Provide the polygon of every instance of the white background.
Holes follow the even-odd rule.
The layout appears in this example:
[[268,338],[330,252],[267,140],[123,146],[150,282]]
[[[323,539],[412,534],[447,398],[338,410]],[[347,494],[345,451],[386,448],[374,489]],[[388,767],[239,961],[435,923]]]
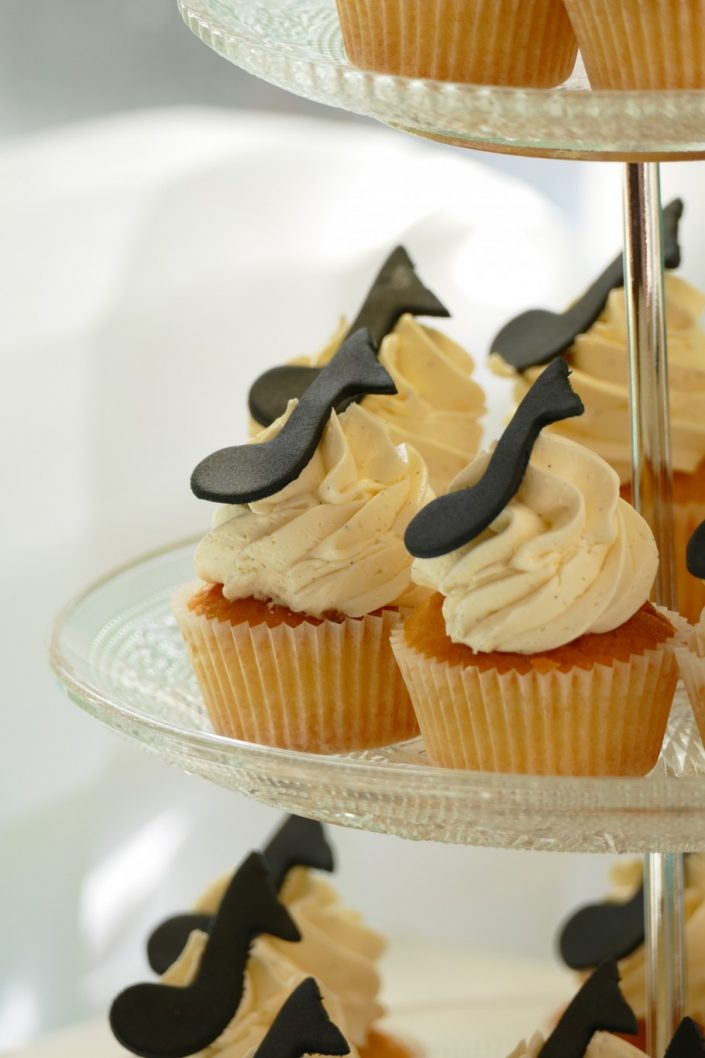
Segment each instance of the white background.
[[[277,813],[167,768],[81,714],[54,685],[46,665],[46,640],[52,617],[69,595],[111,567],[163,543],[205,530],[210,512],[187,491],[190,469],[204,453],[244,436],[244,390],[263,367],[319,347],[343,310],[352,314],[386,250],[403,236],[424,277],[454,312],[447,328],[482,362],[491,335],[508,316],[531,304],[565,305],[615,252],[620,240],[619,167],[490,158],[426,145],[360,122],[271,117],[265,109],[298,106],[289,96],[256,85],[190,39],[171,3],[82,4],[4,0],[0,63],[0,248],[2,411],[0,475],[5,500],[0,528],[3,724],[0,746],[0,1047],[18,1044],[47,1028],[102,1011],[115,991],[144,972],[143,937],[156,918],[188,903],[215,874],[231,868],[276,823]],[[379,927],[399,936],[421,936],[550,958],[556,925],[577,899],[597,895],[606,883],[606,859],[534,855],[405,843],[394,838],[338,831],[339,889]],[[664,172],[665,198],[678,190],[687,198],[684,275],[705,285],[700,165],[674,165]],[[229,106],[259,107],[259,114],[235,113]],[[183,105],[219,102],[220,112]],[[492,382],[498,409],[507,396]]]

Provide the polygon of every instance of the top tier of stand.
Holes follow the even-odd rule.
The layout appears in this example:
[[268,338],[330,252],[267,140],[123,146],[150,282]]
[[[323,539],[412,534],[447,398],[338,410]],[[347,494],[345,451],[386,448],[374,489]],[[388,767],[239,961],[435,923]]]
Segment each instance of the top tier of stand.
[[566,158],[636,161],[705,157],[705,91],[678,92],[591,92],[584,74],[579,68],[565,84],[553,90],[523,89],[458,84],[377,74],[352,67],[344,52],[334,0],[218,0],[178,0],[182,16],[195,34],[222,56],[251,73],[282,88],[315,101],[364,115],[417,134],[488,151]]

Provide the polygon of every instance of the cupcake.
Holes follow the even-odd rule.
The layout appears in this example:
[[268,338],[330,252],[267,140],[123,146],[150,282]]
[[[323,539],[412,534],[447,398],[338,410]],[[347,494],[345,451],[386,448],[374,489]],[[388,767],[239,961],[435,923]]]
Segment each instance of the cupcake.
[[619,974],[614,963],[606,962],[596,970],[584,984],[566,1009],[548,1038],[537,1032],[528,1041],[523,1041],[510,1053],[509,1058],[592,1058],[642,1058],[643,1053],[631,1044],[612,1034],[617,1032],[631,1035],[637,1032],[636,1020],[619,987]]
[[549,87],[559,84],[571,74],[577,52],[577,42],[562,0],[438,0],[434,4],[423,0],[336,0],[345,49],[352,65],[379,72],[468,83]]
[[[668,341],[673,511],[673,533],[678,610],[689,620],[696,620],[705,604],[705,589],[702,582],[688,575],[684,559],[687,542],[696,527],[705,517],[705,422],[702,411],[705,404],[705,334],[699,322],[705,307],[705,296],[682,277],[668,274],[665,279],[667,334]],[[619,474],[623,498],[631,499],[631,433],[629,403],[627,325],[624,289],[612,289],[598,320],[584,333],[579,333],[565,354],[572,370],[572,381],[586,408],[582,416],[555,424],[550,428],[590,448],[604,458]],[[520,400],[544,368],[541,364],[528,367],[517,376],[516,391]],[[498,358],[493,357],[493,367],[498,368]]]
[[[646,990],[646,965],[644,943],[644,913],[643,864],[641,860],[620,860],[611,870],[611,889],[605,901],[581,908],[572,915],[562,927],[559,938],[559,951],[566,965],[584,975],[605,959],[617,959],[623,994],[638,1019],[639,1033],[636,1042],[645,1049]],[[692,854],[685,857],[684,893],[683,902],[685,930],[686,984],[685,1012],[700,1025],[705,1024],[705,854]]]
[[452,484],[451,492],[428,505],[411,523],[404,539],[415,558],[413,579],[436,592],[393,633],[392,645],[414,705],[429,758],[440,766],[494,771],[570,775],[640,775],[650,771],[658,759],[677,678],[671,620],[647,602],[659,560],[648,524],[619,495],[619,478],[597,454],[561,436],[539,433],[544,425],[581,412],[582,405],[569,386],[567,362],[557,357],[529,391],[493,452],[479,456]]
[[591,85],[595,89],[697,89],[705,86],[705,0],[563,0],[573,26]]
[[360,331],[351,336],[301,399],[250,444],[218,452],[198,465],[191,482],[197,496],[226,503],[215,511],[213,527],[196,550],[195,565],[201,584],[184,588],[175,598],[175,610],[215,731],[236,739],[319,753],[361,749],[399,741],[417,734],[416,720],[388,643],[391,631],[420,596],[410,577],[411,558],[403,545],[404,529],[430,496],[423,459],[412,449],[396,449],[384,425],[355,402],[338,414],[335,405],[359,393],[395,390],[391,379],[377,361],[370,340]]
[[473,379],[474,362],[462,347],[440,331],[417,322],[416,316],[448,316],[443,304],[419,281],[412,262],[403,247],[397,247],[388,257],[374,281],[354,322],[350,326],[344,316],[325,347],[316,356],[294,359],[289,367],[267,372],[251,389],[249,404],[255,431],[267,426],[284,411],[289,398],[299,396],[303,386],[308,385],[320,368],[328,364],[349,334],[360,326],[367,326],[377,347],[379,360],[391,376],[397,389],[396,395],[372,394],[363,397],[364,410],[384,421],[395,444],[411,444],[425,459],[433,492],[441,493],[479,447],[482,431],[480,420],[486,409],[483,390]]
[[[326,1011],[340,1028],[353,1053],[364,1058],[412,1058],[412,1048],[380,1027],[379,979],[374,966],[385,944],[382,938],[363,923],[359,915],[342,905],[333,889],[312,872],[312,868],[333,869],[333,855],[320,823],[290,816],[268,841],[262,855],[252,853],[234,874],[210,887],[199,901],[194,912],[165,920],[151,935],[147,948],[151,967],[161,974],[160,983],[129,988],[116,999],[111,1011],[111,1024],[118,1039],[133,1052],[153,1058],[183,1058],[190,1054],[236,1058],[250,1056],[273,1027],[286,997],[308,980],[323,994]],[[314,1048],[312,1054],[344,1053]],[[172,1010],[178,1010],[176,1027],[172,1029]]]
[[[372,1033],[379,1032],[376,1024],[384,1011],[378,1000],[381,982],[377,964],[386,947],[385,938],[365,924],[359,913],[343,905],[336,891],[313,868],[333,871],[333,854],[320,822],[291,816],[278,828],[262,852],[279,899],[288,911],[300,934],[300,941],[293,943],[273,937],[261,937],[256,943],[256,950],[284,957],[303,974],[313,975],[329,995],[336,995],[350,1041],[366,1054]],[[150,964],[156,972],[163,973],[178,961],[192,932],[208,933],[234,876],[230,874],[217,880],[198,899],[191,913],[170,918],[155,929],[147,945]]]
[[[262,1041],[287,997],[308,978],[287,959],[270,952],[264,953],[255,946],[248,959],[242,998],[233,1017],[221,1033],[203,1051],[195,1052],[206,1058],[247,1058]],[[161,977],[162,984],[179,989],[188,988],[197,978],[207,950],[207,937],[195,931],[189,939],[187,946],[177,962]],[[318,981],[326,1011],[349,1042],[342,1010],[336,996],[328,994]]]

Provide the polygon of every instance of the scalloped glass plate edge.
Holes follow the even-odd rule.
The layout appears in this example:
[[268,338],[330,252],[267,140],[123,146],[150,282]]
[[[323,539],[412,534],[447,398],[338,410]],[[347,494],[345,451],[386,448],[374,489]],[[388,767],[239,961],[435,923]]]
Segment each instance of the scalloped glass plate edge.
[[413,838],[498,847],[566,851],[705,851],[705,754],[687,705],[674,709],[662,759],[647,778],[561,778],[464,772],[439,769],[424,761],[419,740],[369,753],[325,757],[239,742],[211,732],[169,606],[172,591],[188,579],[193,541],[186,541],[148,554],[101,578],[74,598],[58,616],[50,643],[50,660],[56,676],[73,701],[113,729],[188,772],[277,807],[331,822]]
[[621,160],[696,158],[705,155],[705,91],[591,91],[579,75],[553,90],[459,84],[376,73],[355,68],[345,58],[333,0],[238,0],[237,6],[227,0],[177,0],[184,21],[199,39],[225,58],[249,72],[277,86],[317,102],[346,109],[413,133],[479,149],[563,157]]

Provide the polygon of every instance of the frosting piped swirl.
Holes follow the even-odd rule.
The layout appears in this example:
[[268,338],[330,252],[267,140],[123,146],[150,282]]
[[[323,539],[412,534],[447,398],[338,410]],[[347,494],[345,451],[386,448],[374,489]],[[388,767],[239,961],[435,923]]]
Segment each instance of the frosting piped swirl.
[[[251,1058],[287,998],[306,976],[297,966],[270,949],[263,947],[260,937],[254,944],[247,965],[242,999],[233,1018],[216,1040],[192,1058]],[[207,940],[206,934],[197,930],[191,933],[187,945],[179,958],[162,977],[162,983],[178,987],[188,986],[198,973]],[[329,1015],[347,1036],[347,1027],[342,1009],[336,996],[322,988],[323,999]],[[357,1050],[351,1044],[351,1058],[357,1058]]]
[[[565,438],[544,433],[538,438],[520,489],[492,524],[470,543],[437,558],[415,560],[411,571],[417,583],[442,593],[446,631],[453,642],[464,643],[476,652],[534,653],[555,649],[588,632],[607,632],[626,622],[647,599],[656,573],[658,558],[654,539],[645,521],[619,495],[619,477],[605,462],[588,449]],[[477,483],[491,458],[483,452],[450,485],[458,490]]]
[[[562,422],[550,428],[584,444],[607,460],[618,473],[623,484],[629,482],[631,473],[627,325],[624,288],[613,290],[599,319],[587,332],[578,336],[567,355],[572,368],[572,383],[585,404],[585,414],[578,419]],[[679,472],[692,473],[705,457],[705,419],[702,414],[705,397],[705,333],[698,322],[705,308],[705,296],[680,276],[666,275],[665,280],[669,366],[669,388],[672,467]],[[536,367],[525,371],[517,380],[517,398],[521,398],[544,368]]]
[[[413,448],[396,449],[383,423],[354,403],[339,416],[334,411],[314,455],[297,479],[275,494],[247,504],[221,506],[215,511],[213,527],[196,550],[195,567],[201,579],[223,585],[223,593],[228,600],[252,596],[316,616],[334,611],[354,618],[388,605],[413,606],[421,597],[410,576],[411,559],[403,544],[403,531],[422,505],[431,498],[424,461]],[[279,432],[296,403],[291,401],[287,413],[256,437],[253,443],[269,440]]]
[[[372,394],[365,396],[362,401],[365,410],[385,421],[394,444],[408,443],[417,449],[427,463],[430,484],[435,493],[441,493],[477,450],[482,436],[481,418],[486,410],[484,391],[471,377],[475,365],[472,358],[461,346],[437,329],[420,324],[413,315],[406,313],[383,339],[379,350],[379,361],[392,377],[397,387],[397,394],[390,398]],[[347,324],[343,317],[327,345],[315,356],[292,361],[321,367],[331,359],[347,333]]]
[[[333,887],[314,873],[298,866],[289,872],[280,895],[301,933],[301,941],[294,943],[280,942],[274,937],[260,937],[254,949],[262,955],[274,953],[273,965],[279,965],[276,956],[286,959],[298,972],[315,976],[330,995],[334,995],[340,1006],[349,1039],[358,1046],[364,1045],[373,1022],[385,1012],[378,999],[381,981],[376,965],[386,946],[384,937],[365,923],[360,914],[342,903]],[[196,906],[199,911],[215,913],[230,879],[226,877],[219,880],[202,895]]]

